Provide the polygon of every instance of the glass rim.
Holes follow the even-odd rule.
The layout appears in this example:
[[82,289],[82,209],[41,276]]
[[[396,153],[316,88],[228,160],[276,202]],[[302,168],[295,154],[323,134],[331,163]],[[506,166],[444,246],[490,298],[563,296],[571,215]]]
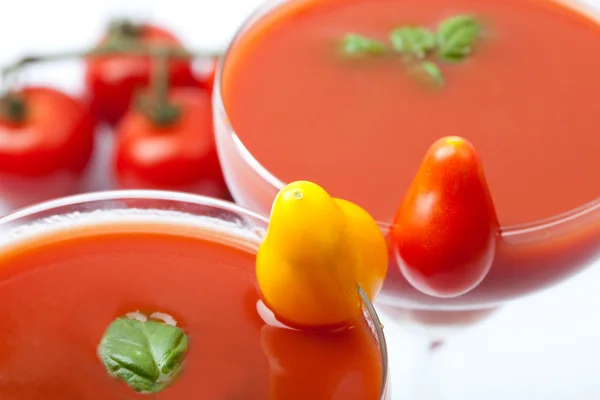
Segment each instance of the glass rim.
[[[180,192],[157,190],[114,190],[91,192],[63,197],[42,202],[21,208],[0,217],[0,229],[7,225],[16,223],[27,218],[34,217],[38,214],[71,206],[82,205],[88,203],[101,203],[107,201],[132,200],[140,200],[177,202],[209,207],[251,218],[268,225],[269,219],[260,214],[247,209],[232,202],[202,195]],[[387,345],[382,323],[372,301],[370,301],[364,291],[359,287],[358,292],[366,312],[372,323],[368,323],[373,329],[373,335],[377,341],[381,359],[382,373],[379,399],[384,400],[389,389],[389,363]],[[168,215],[160,218],[169,219]],[[42,234],[37,232],[31,236]],[[194,212],[188,214],[195,216]],[[116,209],[128,209],[125,207]],[[219,217],[210,217],[216,219]]]
[[[600,219],[600,196],[590,201],[571,209],[547,218],[518,224],[501,226],[501,233],[503,237],[517,237],[542,231],[584,218],[598,211]],[[266,0],[255,9],[243,22],[229,41],[223,54],[219,59],[216,71],[214,88],[213,107],[219,110],[224,115],[226,120],[230,120],[222,96],[222,77],[224,66],[234,45],[253,24],[269,12],[278,8],[283,4],[294,0]],[[261,178],[279,192],[286,184],[267,169],[259,162],[243,143],[229,122],[227,122],[228,132],[238,153],[243,159]],[[583,0],[555,0],[559,3],[571,8],[575,11],[595,20],[600,24],[600,8],[596,9]],[[391,227],[391,223],[377,221],[378,225],[386,231]]]
[[0,227],[4,225],[33,215],[39,213],[62,207],[92,202],[127,200],[151,200],[183,202],[204,206],[219,208],[253,218],[267,224],[269,220],[265,216],[247,209],[232,202],[207,196],[199,195],[188,193],[162,190],[128,189],[123,190],[114,190],[98,191],[66,196],[37,203],[32,205],[26,206],[6,214],[0,217]]

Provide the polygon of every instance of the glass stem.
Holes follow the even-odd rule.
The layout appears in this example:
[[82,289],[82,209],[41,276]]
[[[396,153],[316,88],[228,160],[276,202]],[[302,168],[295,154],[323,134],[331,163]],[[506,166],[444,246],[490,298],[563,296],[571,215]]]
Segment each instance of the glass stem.
[[412,398],[416,400],[443,400],[440,381],[441,375],[439,369],[440,365],[437,362],[437,356],[443,343],[442,341],[421,340],[420,346],[415,349],[417,352],[415,359],[415,370],[414,381],[415,385]]

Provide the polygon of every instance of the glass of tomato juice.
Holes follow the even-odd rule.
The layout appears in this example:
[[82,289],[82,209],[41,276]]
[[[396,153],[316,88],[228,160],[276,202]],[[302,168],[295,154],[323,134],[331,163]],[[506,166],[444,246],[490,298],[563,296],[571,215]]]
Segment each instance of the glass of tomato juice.
[[[29,207],[0,218],[0,300],[4,314],[0,322],[0,340],[4,345],[0,367],[0,397],[7,399],[126,399],[142,398],[124,383],[110,376],[100,359],[99,344],[112,321],[119,318],[156,318],[177,327],[187,335],[187,351],[178,377],[162,391],[149,397],[157,399],[324,399],[387,399],[387,354],[382,329],[372,305],[365,299],[363,313],[351,329],[332,331],[300,331],[287,328],[276,322],[261,302],[255,274],[255,255],[268,223],[265,218],[232,203],[188,194],[154,191],[113,191],[67,197]],[[131,361],[114,358],[127,373],[125,365],[150,351],[144,346],[157,338],[147,333],[141,346],[134,349]],[[150,378],[137,370],[127,376],[134,383]],[[125,335],[118,344],[136,339]],[[144,371],[149,365],[141,363],[139,368]]]
[[[437,340],[492,313],[499,305],[557,284],[600,261],[600,138],[597,132],[598,103],[591,94],[600,91],[600,53],[594,50],[600,43],[600,14],[587,3],[522,0],[413,0],[292,0],[269,2],[252,15],[235,36],[221,62],[213,102],[217,146],[227,183],[236,202],[267,216],[274,196],[288,181],[309,180],[320,184],[333,196],[354,201],[372,214],[387,235],[401,202],[429,146],[442,136],[457,135],[470,140],[479,153],[501,227],[501,236],[489,274],[471,292],[450,298],[433,297],[413,288],[400,271],[396,257],[392,257],[383,290],[376,303],[379,310]],[[467,61],[454,63],[443,61],[434,50],[426,55],[443,76],[444,83],[432,91],[420,85],[402,64],[402,57],[392,53],[402,47],[401,40],[391,44],[390,34],[396,27],[419,26],[434,32],[447,18],[459,15],[477,16],[483,31]],[[562,57],[556,57],[550,47],[566,49]],[[347,51],[365,50],[358,58]],[[341,46],[350,33],[355,39]]]

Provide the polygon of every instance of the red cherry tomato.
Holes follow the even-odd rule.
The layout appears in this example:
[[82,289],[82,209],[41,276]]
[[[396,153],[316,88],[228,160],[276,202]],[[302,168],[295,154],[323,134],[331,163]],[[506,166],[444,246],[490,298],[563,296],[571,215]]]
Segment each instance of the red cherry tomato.
[[480,283],[488,273],[493,261],[499,237],[499,223],[479,158],[471,144],[462,138],[448,137],[439,140],[431,146],[396,215],[392,229],[392,246],[396,253],[401,272],[415,288],[431,296],[444,297],[455,297],[470,291]]
[[210,95],[209,91],[190,88],[174,88],[169,94],[169,103],[180,108],[181,115],[172,123],[165,126],[157,125],[145,114],[138,109],[131,109],[123,118],[117,128],[115,171],[118,182],[123,188],[138,188],[172,190],[191,192],[219,197],[227,196],[227,190],[221,170],[214,141]]
[[8,98],[3,100],[3,111],[0,115],[0,190],[2,198],[13,206],[19,206],[68,194],[76,191],[92,153],[94,140],[94,125],[90,112],[78,101],[64,93],[54,89],[43,87],[30,87],[10,94],[11,103]]
[[[86,85],[91,104],[98,118],[107,122],[114,126],[130,107],[137,91],[149,86],[152,68],[152,61],[150,57],[135,55],[114,55],[116,56],[94,57],[88,59],[85,77]],[[140,25],[132,40],[138,40],[145,45],[165,45],[180,46],[179,40],[171,33],[161,28],[150,25]],[[191,69],[190,60],[171,60],[169,64],[169,80],[171,86],[185,86],[194,84],[194,79]],[[110,35],[101,41],[100,45],[104,44],[110,39]]]

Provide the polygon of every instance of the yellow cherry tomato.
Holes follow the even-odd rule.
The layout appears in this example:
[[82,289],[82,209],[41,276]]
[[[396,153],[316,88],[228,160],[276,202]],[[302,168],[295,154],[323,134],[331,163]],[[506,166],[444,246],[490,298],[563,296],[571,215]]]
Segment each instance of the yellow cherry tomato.
[[336,327],[347,323],[358,316],[361,311],[361,302],[358,292],[359,283],[371,298],[377,294],[387,271],[387,251],[384,237],[374,221],[366,211],[354,204],[340,199],[334,199],[318,185],[305,181],[298,181],[288,185],[279,192],[273,204],[270,223],[266,236],[258,251],[256,266],[257,278],[264,301],[282,322],[295,327]]
[[335,199],[339,206],[343,210],[347,220],[347,234],[351,243],[350,250],[354,252],[357,281],[370,299],[373,300],[379,293],[382,287],[387,273],[388,263],[388,251],[387,244],[378,225],[368,212],[354,203],[341,199]]

